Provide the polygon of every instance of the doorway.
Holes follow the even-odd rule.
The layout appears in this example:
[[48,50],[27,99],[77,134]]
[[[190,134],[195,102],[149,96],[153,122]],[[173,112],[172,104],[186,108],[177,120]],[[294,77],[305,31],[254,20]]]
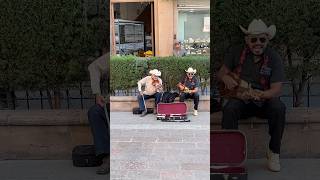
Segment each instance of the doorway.
[[155,39],[154,32],[154,6],[153,2],[126,2],[118,3],[116,2],[111,4],[111,38],[112,54],[115,55],[134,55],[143,57],[150,52],[153,57],[155,54],[155,47],[154,43]]

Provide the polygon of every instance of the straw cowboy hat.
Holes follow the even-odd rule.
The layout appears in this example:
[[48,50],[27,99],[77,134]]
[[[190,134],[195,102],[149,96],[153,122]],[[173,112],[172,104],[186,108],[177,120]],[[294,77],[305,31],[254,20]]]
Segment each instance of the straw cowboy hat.
[[150,69],[149,73],[154,75],[157,76],[161,76],[161,72],[159,70],[155,69],[151,70]]
[[194,69],[191,67],[189,67],[188,70],[185,70],[186,73],[194,73],[195,74],[196,73],[196,69]]
[[274,25],[272,25],[268,27],[267,26],[261,19],[257,20],[258,19],[254,19],[249,25],[247,30],[240,25],[239,26],[242,31],[247,35],[265,34],[269,35],[268,36],[269,41],[270,40],[275,36],[276,32],[276,26]]

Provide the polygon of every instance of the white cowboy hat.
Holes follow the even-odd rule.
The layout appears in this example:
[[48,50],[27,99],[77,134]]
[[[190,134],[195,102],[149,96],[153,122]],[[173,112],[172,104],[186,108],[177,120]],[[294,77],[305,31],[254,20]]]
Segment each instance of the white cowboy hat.
[[191,67],[189,67],[187,71],[186,69],[185,72],[190,73],[194,73],[195,74],[196,73],[196,69],[194,69]]
[[242,31],[247,35],[266,34],[268,35],[268,39],[270,40],[275,36],[276,32],[276,26],[274,25],[272,25],[268,27],[267,26],[261,19],[257,20],[258,19],[254,19],[249,25],[247,30],[240,25],[239,26]]
[[151,70],[150,69],[149,73],[154,75],[157,76],[161,76],[161,72],[159,70],[155,69]]

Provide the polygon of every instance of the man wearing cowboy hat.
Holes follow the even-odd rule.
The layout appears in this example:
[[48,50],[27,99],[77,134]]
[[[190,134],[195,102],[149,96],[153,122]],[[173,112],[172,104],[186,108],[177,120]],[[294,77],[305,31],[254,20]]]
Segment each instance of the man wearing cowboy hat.
[[[141,117],[145,116],[147,113],[146,105],[145,104],[145,100],[151,98],[155,98],[155,104],[154,113],[156,113],[157,105],[160,102],[161,98],[161,94],[160,92],[162,88],[162,81],[159,77],[161,76],[161,72],[159,70],[155,69],[154,69],[150,71],[149,72],[150,76],[148,76],[138,81],[138,89],[139,93],[138,97],[139,107],[142,112]],[[145,86],[144,91],[142,91],[142,86]]]
[[184,102],[184,100],[189,98],[194,99],[194,111],[193,115],[197,116],[198,114],[199,95],[198,91],[199,85],[199,80],[195,77],[196,71],[196,69],[194,69],[191,67],[189,67],[188,70],[185,70],[186,74],[178,84],[179,85],[177,85],[181,92],[180,95],[180,102]]
[[268,167],[271,171],[280,171],[280,162],[279,158],[281,142],[285,124],[285,116],[286,108],[284,104],[280,101],[279,96],[282,90],[282,83],[285,79],[284,70],[282,60],[276,51],[267,46],[269,41],[275,36],[276,28],[273,24],[268,28],[263,21],[254,19],[249,25],[248,30],[240,26],[240,28],[245,35],[245,46],[233,48],[227,53],[224,59],[224,63],[218,73],[218,79],[224,83],[226,87],[231,90],[239,85],[231,76],[227,75],[232,72],[242,79],[250,83],[258,97],[249,95],[242,99],[229,99],[223,110],[222,129],[237,129],[239,119],[251,116],[257,116],[269,119],[268,120],[269,128],[269,134],[271,137],[267,151]]

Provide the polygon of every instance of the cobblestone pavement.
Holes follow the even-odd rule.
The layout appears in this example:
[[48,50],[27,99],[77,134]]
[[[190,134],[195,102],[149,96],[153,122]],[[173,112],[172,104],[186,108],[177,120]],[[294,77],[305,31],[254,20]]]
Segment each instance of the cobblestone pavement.
[[148,115],[142,118],[138,115],[133,115],[127,112],[111,112],[111,173],[110,175],[112,180],[194,180],[206,180],[210,179],[209,174],[209,162],[210,158],[209,147],[209,112],[200,112],[198,116],[189,115],[191,122],[165,122],[157,121],[154,115]]

